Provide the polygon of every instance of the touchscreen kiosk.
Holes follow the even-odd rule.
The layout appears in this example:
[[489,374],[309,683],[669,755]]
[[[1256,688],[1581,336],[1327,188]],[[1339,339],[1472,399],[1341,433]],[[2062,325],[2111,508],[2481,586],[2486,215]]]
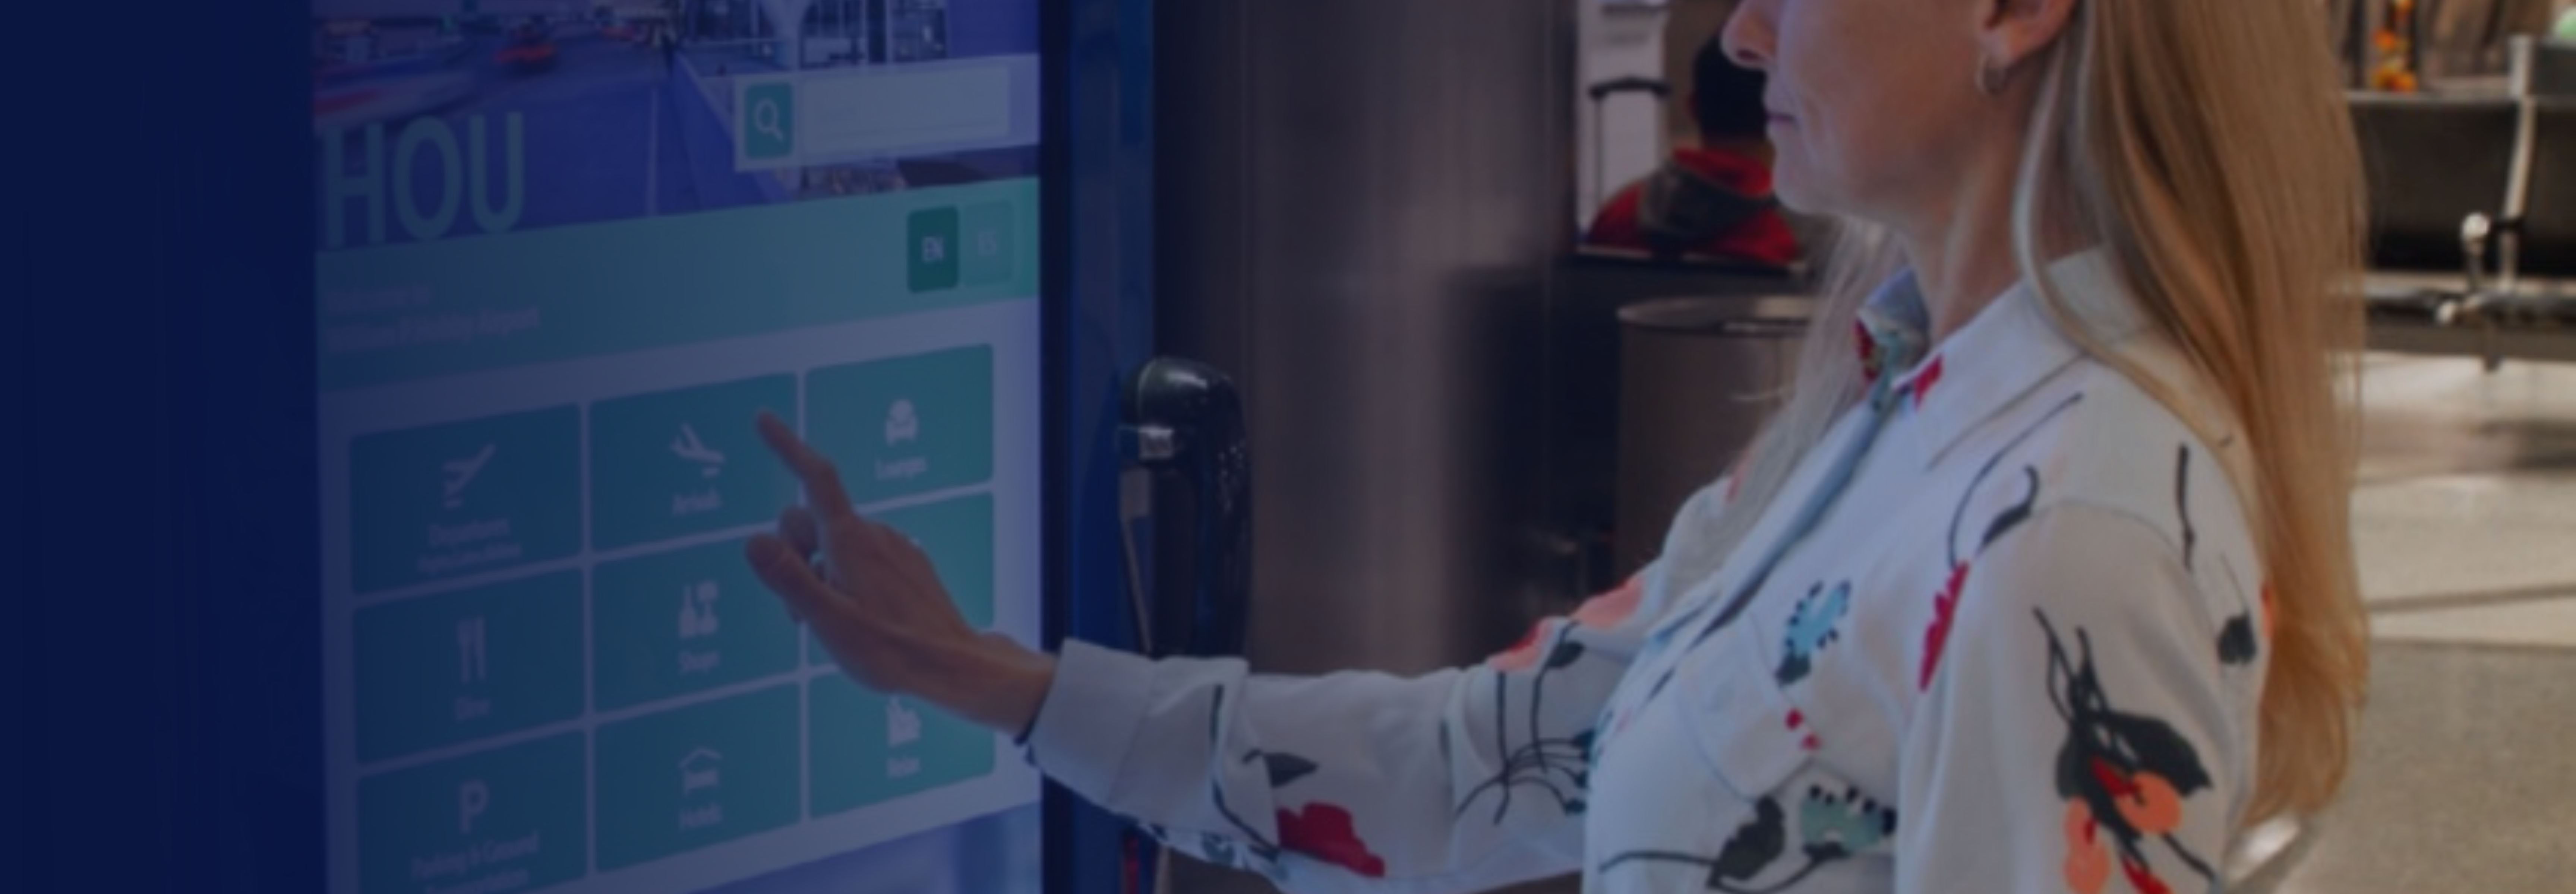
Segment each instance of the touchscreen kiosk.
[[755,413],[775,411],[836,460],[858,509],[915,538],[972,622],[1037,644],[1041,621],[1040,31],[1038,0],[311,0],[312,152],[328,881],[333,894],[1039,891],[1039,778],[1006,739],[922,704],[855,686],[748,571],[741,545],[800,493],[754,432]]

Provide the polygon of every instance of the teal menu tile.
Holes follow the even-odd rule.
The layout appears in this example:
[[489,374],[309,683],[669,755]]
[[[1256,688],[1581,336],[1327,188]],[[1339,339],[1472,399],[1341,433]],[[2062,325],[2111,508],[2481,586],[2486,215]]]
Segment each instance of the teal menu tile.
[[907,285],[912,292],[936,291],[956,288],[960,279],[960,263],[958,242],[960,215],[953,206],[914,211],[907,218]]
[[813,813],[818,816],[842,812],[987,776],[995,770],[996,734],[912,698],[890,697],[861,687],[842,675],[815,677],[809,685]]
[[[987,492],[959,498],[883,511],[870,517],[910,537],[930,559],[938,577],[969,624],[978,629],[990,629],[994,622],[995,578],[995,525],[993,499]],[[812,664],[828,664],[833,659],[818,647],[807,650]]]
[[583,708],[583,615],[581,574],[569,570],[359,609],[352,618],[356,757],[369,762],[578,717]]
[[972,286],[1008,282],[1014,274],[1017,213],[1011,203],[1004,201],[968,205],[961,209],[960,256],[960,285]]
[[439,894],[443,892],[532,890],[580,878],[587,866],[583,736],[572,733],[364,778],[357,783],[359,887],[363,894]]
[[352,586],[362,593],[570,556],[580,549],[579,417],[577,408],[568,406],[354,438],[350,445]]
[[799,698],[797,685],[788,683],[748,694],[648,715],[600,727],[597,737],[598,866],[603,871],[632,866],[793,824],[800,816]]
[[590,410],[589,452],[591,461],[592,542],[595,548],[609,549],[769,521],[797,498],[795,479],[764,446],[753,423],[759,410],[771,410],[793,424],[796,398],[794,377],[781,375],[597,402]]
[[594,704],[598,710],[612,710],[792,671],[797,664],[797,628],[776,596],[764,587],[743,558],[740,544],[729,541],[681,549],[598,566],[593,577]]
[[807,378],[806,419],[809,441],[836,463],[849,496],[859,504],[986,481],[993,473],[994,437],[993,352],[990,346],[977,346],[816,370]]

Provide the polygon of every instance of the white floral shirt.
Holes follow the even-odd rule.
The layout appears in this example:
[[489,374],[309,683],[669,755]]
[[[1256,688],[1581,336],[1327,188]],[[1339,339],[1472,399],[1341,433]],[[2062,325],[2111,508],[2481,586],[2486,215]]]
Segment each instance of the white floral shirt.
[[[1624,587],[1537,626],[1522,644],[1480,665],[1406,678],[1356,671],[1303,679],[1251,674],[1234,659],[1152,660],[1068,640],[1055,682],[1025,744],[1045,773],[1191,856],[1265,872],[1287,891],[1465,892],[1579,870],[1587,892],[2212,892],[2251,787],[2270,609],[2255,542],[2224,467],[2242,464],[2242,448],[2209,390],[2160,340],[2117,322],[2118,350],[2183,388],[2181,400],[2219,443],[2205,443],[2167,406],[2060,335],[2024,283],[1924,353],[1922,299],[1907,275],[1881,289],[1862,316],[1873,394],[1844,415],[1735,553],[1692,548],[1731,496],[1724,481],[1699,492],[1678,514],[1661,556]],[[2116,289],[2099,254],[2077,254],[2050,267],[2060,289]]]

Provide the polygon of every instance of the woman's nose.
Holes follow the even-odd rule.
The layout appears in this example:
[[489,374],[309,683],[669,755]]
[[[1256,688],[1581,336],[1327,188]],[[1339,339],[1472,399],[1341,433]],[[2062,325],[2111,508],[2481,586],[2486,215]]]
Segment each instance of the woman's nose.
[[1767,70],[1772,58],[1775,37],[1773,27],[1773,0],[1741,0],[1729,14],[1721,33],[1722,44],[1729,59],[1739,66],[1751,69]]

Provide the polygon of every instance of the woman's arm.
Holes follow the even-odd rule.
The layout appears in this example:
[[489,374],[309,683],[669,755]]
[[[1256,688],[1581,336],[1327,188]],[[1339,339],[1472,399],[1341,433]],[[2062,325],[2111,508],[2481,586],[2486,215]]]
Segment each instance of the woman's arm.
[[1291,891],[1463,891],[1572,870],[1578,865],[1593,723],[1640,641],[1642,579],[1595,599],[1571,617],[1543,620],[1524,643],[1480,665],[1410,678],[1355,672],[1300,678],[1251,675],[1239,659],[1148,659],[1069,640],[1057,658],[970,628],[953,606],[924,555],[900,534],[854,514],[831,465],[773,417],[762,418],[762,434],[804,482],[812,510],[789,508],[775,534],[752,538],[746,558],[852,678],[877,691],[914,696],[1005,734],[1024,734],[1034,764],[1067,787],[1111,810],[1141,821],[1175,847],[1208,860],[1259,870]]
[[1626,623],[1642,586],[1635,582],[1594,599],[1574,617],[1543,620],[1524,643],[1478,666],[1406,678],[1357,671],[1299,679],[1251,674],[1235,659],[1153,661],[1072,641],[1028,744],[1038,767],[1108,810],[1146,821],[1171,846],[1205,860],[1262,872],[1290,891],[1464,891],[1574,870],[1579,862],[1593,724],[1640,640]]
[[[2132,516],[2081,504],[2044,509],[1974,562],[1933,651],[1936,671],[1910,718],[1901,761],[1896,871],[1898,892],[2195,892],[2220,890],[2223,858],[2247,795],[2254,759],[2250,706],[2260,687],[2261,653],[2225,647],[2223,626],[2182,549],[2154,528]],[[2212,544],[2202,544],[2198,561],[2212,561]]]

